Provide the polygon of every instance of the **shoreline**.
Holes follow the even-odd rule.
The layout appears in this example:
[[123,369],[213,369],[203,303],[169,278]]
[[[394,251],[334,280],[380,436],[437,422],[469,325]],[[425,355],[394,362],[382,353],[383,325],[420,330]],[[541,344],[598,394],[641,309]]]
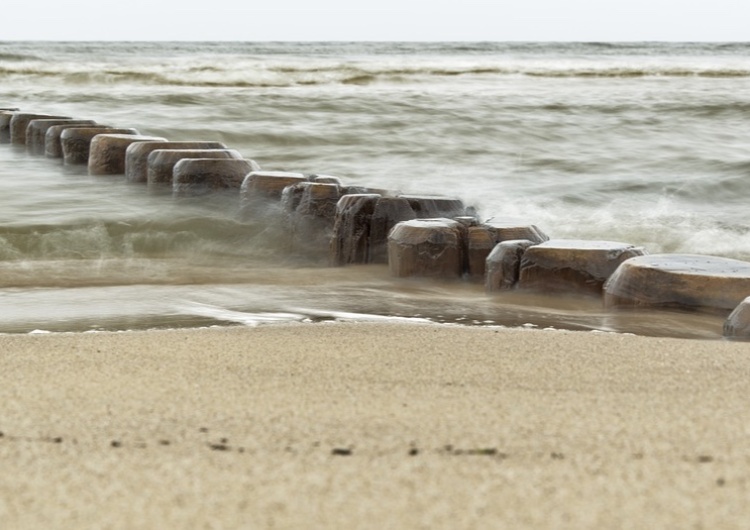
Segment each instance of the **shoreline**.
[[[710,329],[712,315],[698,314],[695,321],[706,326],[700,329],[683,328],[681,334],[674,330],[659,331],[656,324],[651,329],[634,331],[625,328],[615,329],[601,329],[592,322],[586,322],[586,315],[578,315],[575,323],[564,323],[561,316],[545,318],[539,317],[540,324],[522,321],[535,319],[514,318],[512,322],[483,322],[467,317],[436,318],[429,316],[400,316],[329,311],[314,311],[307,316],[278,313],[244,313],[239,311],[223,310],[226,316],[219,318],[219,323],[211,322],[209,317],[196,317],[194,322],[188,323],[185,318],[181,323],[169,322],[170,318],[164,318],[164,324],[156,327],[119,328],[39,329],[0,332],[0,337],[53,335],[58,336],[86,334],[119,334],[205,331],[227,329],[252,329],[260,327],[347,325],[380,325],[427,326],[456,329],[483,329],[491,331],[511,332],[522,331],[576,333],[595,335],[616,335],[657,339],[667,339],[709,342],[748,343],[748,339],[727,337]],[[683,314],[678,313],[670,315],[683,320],[682,326],[689,326],[690,322]],[[644,320],[648,315],[632,314],[620,317]],[[536,307],[524,307],[530,315],[541,309]]]
[[222,328],[0,336],[1,456],[4,462],[0,517],[10,528],[151,527],[294,528],[457,527],[579,528],[610,527],[742,527],[750,514],[746,502],[750,479],[746,397],[750,388],[750,351],[747,344],[613,334],[384,323],[321,323]]
[[208,327],[292,322],[385,321],[407,319],[427,321],[434,325],[525,327],[544,329],[630,333],[642,336],[686,338],[698,340],[728,340],[721,335],[725,316],[705,312],[658,309],[605,309],[598,297],[518,291],[490,295],[475,283],[459,281],[436,282],[423,279],[391,279],[380,264],[334,268],[317,267],[257,268],[226,279],[228,283],[172,284],[144,284],[85,287],[3,290],[3,306],[7,309],[0,320],[0,331],[12,334],[27,334],[33,331],[68,332],[187,329]]
[[[729,317],[718,336],[702,321],[697,332],[688,330],[687,321],[699,322],[699,318],[685,317],[677,332],[670,329],[669,335],[702,338],[743,338],[746,331],[744,322],[730,323],[730,319],[743,308],[744,301],[736,294],[743,291],[747,273],[733,274],[739,262],[716,256],[700,256],[700,266],[694,264],[696,256],[672,253],[649,255],[643,246],[586,239],[552,239],[532,223],[484,217],[457,197],[407,193],[365,186],[347,186],[338,177],[263,170],[251,159],[253,169],[242,179],[220,181],[206,180],[211,172],[193,176],[209,191],[239,193],[240,211],[281,209],[290,234],[291,254],[315,256],[316,262],[327,256],[331,266],[381,265],[384,252],[391,279],[422,278],[440,282],[459,280],[465,283],[481,283],[485,294],[546,290],[578,296],[597,295],[605,308],[596,316],[599,321],[646,321],[648,316],[633,317],[616,314],[617,309],[636,308],[640,311],[669,306],[687,311],[724,313]],[[73,126],[63,131],[83,135],[69,145],[65,134],[51,140],[62,143],[66,166],[88,160],[88,175],[124,175],[132,147],[148,146],[149,160],[155,155],[169,154],[166,175],[180,157],[208,156],[213,150],[158,149],[169,144],[164,137],[139,135],[136,128],[125,134],[108,134],[108,125],[77,129]],[[29,154],[40,154],[31,134],[38,123],[59,121],[58,128],[72,118],[0,109],[1,127],[12,147],[25,147]],[[642,333],[641,329],[606,325],[599,327],[585,322],[585,314],[578,324],[572,316],[562,329],[598,328],[607,331]],[[150,191],[179,188],[178,178],[173,175],[173,183],[163,176],[148,185]],[[622,279],[623,262],[633,263],[640,258],[631,278]],[[541,314],[541,321],[557,321],[565,317],[544,318],[540,307],[523,307],[521,312]],[[68,149],[77,154],[79,144],[87,146],[82,160],[68,161]],[[657,279],[638,281],[638,276],[655,267]],[[646,326],[646,335],[664,335],[658,326]],[[519,325],[518,319],[506,317],[500,325]],[[606,288],[617,277],[616,295]],[[155,161],[138,160],[152,171]],[[401,236],[395,237],[398,227],[407,228]],[[390,212],[377,219],[374,211]],[[713,282],[714,288],[705,288],[705,282]],[[505,306],[497,311],[513,312]],[[442,242],[433,248],[432,239]],[[239,151],[228,149],[241,159]],[[168,320],[173,314],[160,314]]]

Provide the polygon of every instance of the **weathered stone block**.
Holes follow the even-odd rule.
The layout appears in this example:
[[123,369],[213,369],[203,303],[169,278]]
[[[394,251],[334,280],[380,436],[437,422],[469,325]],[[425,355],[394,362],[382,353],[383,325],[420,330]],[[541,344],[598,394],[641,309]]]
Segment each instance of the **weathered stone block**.
[[459,222],[444,218],[436,219],[418,219],[401,222],[394,227],[389,236],[388,243],[389,268],[392,275],[399,277],[420,276],[424,277],[459,278],[463,275],[464,251],[464,244],[461,237],[462,229]]
[[39,114],[18,112],[14,112],[10,121],[10,143],[15,145],[26,146],[26,132],[29,122],[35,119],[68,119],[71,117],[45,114]]
[[515,287],[519,280],[521,263],[523,255],[528,248],[537,243],[526,239],[518,239],[498,242],[486,258],[485,289],[488,293],[501,290],[509,290]]
[[45,148],[46,134],[50,127],[57,125],[66,124],[93,125],[96,123],[92,120],[77,120],[70,118],[65,119],[35,119],[28,122],[26,133],[26,144],[27,150],[30,154],[41,155],[45,155]]
[[237,151],[233,149],[158,149],[153,151],[148,155],[147,162],[147,182],[149,186],[172,186],[173,182],[173,171],[174,167],[180,160],[192,158],[237,159],[243,159],[242,155]]
[[330,248],[331,265],[338,266],[354,263],[367,263],[369,259],[369,245],[371,221],[377,201],[382,196],[375,194],[352,194],[341,197],[337,204],[333,231]]
[[196,159],[182,159],[175,164],[173,171],[173,195],[178,196],[191,196],[200,195],[224,189],[239,189],[246,176],[251,172],[259,170],[260,166],[254,160],[244,159],[220,159],[198,158]]
[[226,145],[220,142],[212,141],[177,141],[171,142],[166,140],[158,142],[139,142],[132,144],[126,149],[125,158],[125,176],[127,181],[132,182],[139,182],[146,183],[148,180],[148,157],[154,150],[160,149],[227,149]]
[[486,260],[488,256],[499,242],[512,240],[528,240],[534,243],[542,243],[550,238],[534,225],[515,220],[494,218],[487,221],[468,228],[468,270],[470,278],[481,281],[484,277]]
[[299,215],[307,215],[319,218],[325,218],[332,226],[335,216],[336,206],[342,195],[340,187],[335,184],[307,182],[296,184],[302,191],[299,204],[295,210]]
[[[48,128],[45,134],[44,143],[44,153],[47,158],[63,158],[63,153],[61,140],[61,136],[64,131],[69,128],[85,128],[94,126],[108,128],[108,126],[92,123],[77,123],[79,120],[74,120],[60,125],[54,125]],[[85,122],[86,120],[80,120]]]
[[340,187],[343,185],[341,180],[339,177],[327,175],[322,175],[314,174],[307,177],[310,182],[318,183],[331,184],[335,184]]
[[304,188],[299,185],[305,182],[300,182],[286,186],[282,191],[279,203],[282,211],[289,215],[293,214],[296,210],[301,202],[302,196],[304,192]]
[[289,213],[293,245],[295,250],[309,255],[316,258],[327,258],[329,251],[337,204],[342,195],[339,186],[333,184],[302,182],[292,186],[299,194],[299,201],[294,211]]
[[659,254],[632,258],[620,265],[604,286],[604,302],[606,307],[638,306],[692,309],[719,312],[727,312],[732,310],[750,294],[750,263],[722,257],[682,254]]
[[487,227],[501,237],[501,241],[516,239],[527,239],[535,243],[541,243],[549,240],[550,238],[546,233],[537,226],[515,218],[508,218],[495,216],[479,224]]
[[255,171],[246,176],[241,186],[240,192],[241,208],[245,216],[261,215],[267,211],[269,207],[279,209],[284,189],[292,185],[309,180],[301,173],[275,171]]
[[460,199],[448,197],[424,195],[426,196],[408,195],[400,195],[400,197],[406,199],[418,219],[443,218],[452,218],[466,215],[466,209],[463,203]]
[[643,249],[626,243],[603,241],[575,240],[555,239],[528,248],[523,256],[518,284],[520,288],[548,291],[574,291],[600,294],[604,283],[623,261],[636,256],[641,256],[645,253]]
[[106,126],[98,126],[94,127],[67,128],[61,133],[60,138],[63,153],[64,163],[69,165],[80,164],[88,164],[90,153],[90,147],[94,137],[103,133],[126,135],[139,135],[138,130],[131,128],[114,128]]
[[342,195],[355,194],[377,194],[383,197],[396,197],[400,196],[400,192],[386,189],[367,186],[355,185],[349,186],[342,186]]
[[0,113],[0,143],[5,144],[10,143],[10,122],[13,116],[13,111],[9,110],[2,110]]
[[88,165],[89,174],[94,175],[115,175],[124,174],[125,164],[125,153],[128,146],[136,142],[165,140],[160,137],[125,134],[117,134],[109,132],[105,134],[99,134],[93,137],[90,146],[90,151]]
[[336,184],[341,192],[341,196],[358,194],[362,195],[367,194],[377,194],[386,197],[396,197],[401,192],[396,192],[389,190],[367,186],[357,185],[344,185],[341,178],[334,176],[313,174],[309,176],[307,180],[314,183]]
[[337,205],[331,245],[331,264],[337,266],[358,263],[388,263],[388,235],[395,225],[403,221],[415,219],[415,214],[405,199],[394,197],[384,197],[378,194],[350,194],[342,196]]
[[382,196],[376,203],[372,216],[370,228],[369,257],[369,263],[376,263],[387,264],[389,260],[388,255],[388,236],[396,225],[401,222],[416,219],[416,215],[406,199],[392,196]]

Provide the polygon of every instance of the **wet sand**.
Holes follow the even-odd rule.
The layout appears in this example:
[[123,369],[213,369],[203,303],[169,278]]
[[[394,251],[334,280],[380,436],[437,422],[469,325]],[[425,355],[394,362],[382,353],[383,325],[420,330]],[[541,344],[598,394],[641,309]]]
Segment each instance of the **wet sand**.
[[750,406],[750,344],[655,338],[581,332],[516,330],[428,325],[319,323],[241,328],[110,333],[0,336],[0,520],[4,529],[117,528],[742,528],[750,518]]

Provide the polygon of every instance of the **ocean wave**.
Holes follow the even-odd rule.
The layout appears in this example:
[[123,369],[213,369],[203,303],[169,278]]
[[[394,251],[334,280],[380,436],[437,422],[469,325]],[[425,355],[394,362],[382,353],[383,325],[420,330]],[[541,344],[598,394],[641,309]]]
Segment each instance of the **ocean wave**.
[[750,77],[750,69],[714,69],[700,68],[694,69],[672,68],[614,67],[616,68],[556,70],[537,70],[519,71],[518,74],[534,77],[565,78],[628,78],[651,77],[664,77],[683,78],[688,77],[721,78],[739,78]]
[[494,78],[513,77],[603,79],[652,78],[713,78],[722,79],[750,77],[750,69],[736,65],[721,65],[714,67],[704,65],[614,65],[610,64],[592,65],[519,64],[433,65],[388,65],[366,64],[355,66],[347,64],[308,66],[301,64],[262,67],[254,63],[232,65],[225,67],[193,66],[185,68],[158,69],[152,65],[142,68],[109,68],[90,70],[77,68],[73,65],[15,65],[7,64],[0,66],[0,78],[42,78],[72,85],[130,85],[207,88],[275,88],[324,85],[417,84],[433,83],[463,77],[490,80]]
[[22,66],[17,67],[9,66],[0,66],[0,76],[23,76],[62,77],[67,73],[59,70],[45,70],[38,67]]
[[[35,260],[86,260],[128,258],[142,258],[146,259],[175,257],[220,256],[224,259],[235,257],[243,258],[254,253],[263,241],[261,235],[266,228],[228,219],[212,217],[155,220],[145,219],[64,223],[51,225],[29,225],[0,227],[0,262]],[[272,238],[264,243],[272,247]]]
[[0,62],[17,62],[26,61],[39,60],[38,56],[32,54],[14,53],[6,53],[0,52]]
[[615,65],[608,63],[589,65],[568,64],[562,65],[552,63],[544,64],[534,62],[511,64],[495,64],[488,61],[479,64],[449,64],[436,66],[430,64],[407,66],[391,66],[381,67],[365,64],[358,66],[349,64],[339,65],[286,65],[267,68],[272,72],[293,76],[306,75],[318,75],[322,77],[329,77],[332,81],[358,79],[418,78],[423,75],[427,78],[469,76],[510,76],[591,78],[589,77],[616,78],[649,77],[750,77],[750,67],[746,68],[723,66],[710,67],[704,64],[674,66],[669,64]]

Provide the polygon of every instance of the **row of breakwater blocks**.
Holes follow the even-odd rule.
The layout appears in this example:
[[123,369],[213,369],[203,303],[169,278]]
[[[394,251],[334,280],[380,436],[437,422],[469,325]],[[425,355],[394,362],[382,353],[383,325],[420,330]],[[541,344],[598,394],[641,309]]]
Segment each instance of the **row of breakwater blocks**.
[[0,142],[25,147],[28,153],[62,160],[66,165],[86,164],[91,175],[123,175],[128,181],[170,191],[175,197],[195,196],[222,190],[238,190],[242,215],[256,219],[271,215],[271,223],[283,222],[292,250],[328,260],[332,266],[374,263],[388,264],[392,276],[436,278],[483,282],[488,294],[516,289],[600,295],[606,308],[647,307],[705,311],[728,315],[724,327],[724,337],[750,339],[750,263],[722,257],[682,254],[648,255],[643,248],[620,242],[564,239],[551,239],[535,225],[511,219],[493,218],[483,221],[457,198],[426,195],[405,195],[391,190],[343,185],[338,177],[261,170],[260,165],[220,142],[208,141],[169,141],[165,138],[142,135],[136,129],[103,125],[91,120],[24,112],[11,108],[0,108]]

